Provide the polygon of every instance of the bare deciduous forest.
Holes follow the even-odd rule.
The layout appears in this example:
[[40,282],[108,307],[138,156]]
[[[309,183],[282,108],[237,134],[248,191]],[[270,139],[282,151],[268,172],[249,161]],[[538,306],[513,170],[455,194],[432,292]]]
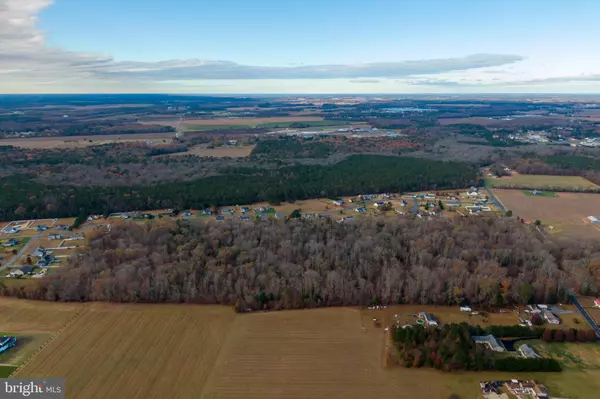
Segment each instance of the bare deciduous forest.
[[92,238],[89,248],[43,280],[19,289],[4,288],[5,295],[57,301],[176,302],[212,303],[235,305],[237,310],[298,308],[322,306],[414,303],[448,305],[468,302],[486,307],[537,301],[547,303],[565,300],[568,290],[589,295],[597,293],[600,286],[600,243],[576,241],[540,241],[529,228],[510,218],[463,218],[455,220],[368,219],[343,224],[321,221],[292,220],[287,223],[255,224],[198,223],[167,226],[155,224],[114,226],[112,231]]

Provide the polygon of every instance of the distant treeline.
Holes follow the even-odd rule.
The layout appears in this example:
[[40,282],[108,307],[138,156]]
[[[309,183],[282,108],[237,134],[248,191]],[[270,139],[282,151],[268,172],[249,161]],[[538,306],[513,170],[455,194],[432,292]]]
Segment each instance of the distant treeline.
[[[540,241],[535,234],[512,218],[402,219],[365,218],[341,224],[328,220],[289,220],[285,222],[183,222],[113,225],[111,231],[91,237],[89,246],[50,275],[23,288],[7,288],[4,294],[53,301],[173,302],[233,305],[239,311],[266,309],[289,309],[325,306],[369,306],[379,304],[409,304],[458,305],[464,303],[486,309],[517,304],[565,302],[568,292],[597,296],[600,286],[600,270],[594,260],[600,259],[600,244],[599,240]],[[487,328],[484,332],[516,337],[537,337],[543,331],[516,326]]]
[[145,186],[124,187],[120,186],[103,187],[95,186],[57,186],[40,184],[23,176],[11,176],[0,180],[0,220],[76,216],[82,213],[95,213],[166,208],[199,209],[206,207],[267,201],[276,204],[282,201],[291,201],[319,197],[336,197],[344,195],[354,195],[367,192],[398,192],[465,187],[476,183],[476,168],[464,163],[435,161],[403,157],[356,155],[334,165],[302,165],[275,169],[245,168],[229,169],[226,174],[209,177],[190,182],[177,182]]

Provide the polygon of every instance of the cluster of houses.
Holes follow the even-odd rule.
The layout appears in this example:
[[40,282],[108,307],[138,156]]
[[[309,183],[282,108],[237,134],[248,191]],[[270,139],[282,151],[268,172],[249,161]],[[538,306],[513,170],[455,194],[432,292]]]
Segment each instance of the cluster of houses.
[[548,389],[543,385],[533,380],[524,380],[524,381],[513,379],[509,381],[480,381],[480,388],[485,398],[495,397],[494,398],[501,396],[503,394],[502,389],[503,387],[512,395],[518,398],[522,398],[526,397],[536,399],[548,399],[552,398]]

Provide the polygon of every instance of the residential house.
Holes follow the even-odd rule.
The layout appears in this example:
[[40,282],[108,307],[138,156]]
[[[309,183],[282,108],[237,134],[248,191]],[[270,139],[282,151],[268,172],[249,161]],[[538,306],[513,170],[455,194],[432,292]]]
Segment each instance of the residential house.
[[468,306],[461,306],[460,309],[461,312],[472,312],[472,308]]
[[48,228],[48,226],[44,225],[38,225],[37,227],[37,231],[41,232],[47,230]]
[[221,209],[221,213],[224,214],[222,215],[229,214],[233,215],[235,211],[232,209],[224,209],[222,211]]
[[21,277],[25,274],[20,270],[14,270],[9,273],[9,277],[15,278],[17,277]]
[[188,211],[184,211],[181,213],[183,217],[190,217],[192,213],[190,212],[192,211],[186,210]]
[[374,206],[377,207],[383,207],[385,203],[382,201],[378,201],[374,203]]
[[7,234],[15,234],[19,232],[20,230],[20,228],[18,227],[13,227],[15,228],[10,228],[4,231]]
[[216,220],[224,220],[224,216],[220,215],[217,215],[216,218]]
[[212,211],[211,210],[207,208],[208,209],[204,209],[202,212],[203,215],[211,215],[212,213]]
[[542,316],[548,323],[558,325],[556,324],[560,324],[560,319],[550,311],[548,310],[543,310],[541,314],[542,314]]
[[343,206],[344,202],[344,201],[340,199],[341,200],[332,200],[332,203],[337,206]]
[[241,215],[240,218],[240,220],[247,221],[251,220],[250,219],[250,216],[246,215]]
[[49,239],[50,240],[61,240],[62,238],[62,236],[60,234],[52,233],[51,234],[50,233],[48,237]]
[[427,325],[432,326],[438,326],[438,322],[434,315],[424,312],[422,312],[418,315],[423,319],[424,319]]
[[364,207],[357,207],[353,210],[358,213],[359,213],[363,214],[361,213],[366,213],[367,211],[368,210]]
[[250,208],[248,207],[242,207],[241,210],[241,212],[245,214],[246,213],[250,211]]
[[408,204],[406,201],[402,200],[400,204],[401,207],[406,207]]
[[33,271],[33,267],[26,265],[24,266],[23,266],[19,269],[23,274],[24,275],[31,275]]
[[594,302],[594,306],[600,308],[600,299],[595,299]]
[[448,207],[460,207],[460,203],[458,202],[446,202],[445,206],[446,205]]
[[31,256],[38,257],[44,257],[47,253],[46,249],[42,247],[39,247],[35,249],[35,250],[31,255]]
[[424,194],[423,197],[425,199],[436,199],[436,195],[434,194]]
[[531,359],[536,358],[540,358],[542,357],[538,354],[536,352],[533,348],[526,344],[522,344],[524,345],[519,346],[518,351],[520,355],[524,358],[529,358]]
[[1,245],[4,247],[10,247],[17,246],[19,244],[17,240],[13,239],[11,239]]
[[489,347],[492,351],[499,352],[505,352],[506,349],[502,342],[493,335],[489,334],[484,336],[472,336],[472,340],[476,343],[485,345]]

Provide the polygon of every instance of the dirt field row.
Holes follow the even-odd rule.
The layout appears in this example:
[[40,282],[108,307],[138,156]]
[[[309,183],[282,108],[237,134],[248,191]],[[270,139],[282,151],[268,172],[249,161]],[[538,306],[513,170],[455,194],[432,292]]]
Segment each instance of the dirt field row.
[[[464,398],[478,398],[480,380],[514,378],[506,373],[445,373],[428,369],[383,368],[385,337],[383,330],[372,325],[372,311],[343,308],[273,312],[238,315],[231,308],[216,306],[176,305],[56,304],[0,298],[0,310],[5,317],[0,320],[0,331],[55,332],[84,306],[83,314],[14,377],[66,377],[68,386],[68,397],[81,398],[274,398],[384,398],[423,398],[446,399],[454,392]],[[535,378],[546,384],[558,394],[574,399],[584,399],[586,394],[600,388],[600,371],[567,371],[560,374],[520,374],[520,378]],[[387,308],[384,312],[411,312],[423,309],[418,307]],[[441,319],[451,319],[453,314],[448,308],[435,308]]]
[[539,220],[546,226],[553,226],[546,231],[551,234],[563,234],[569,236],[585,238],[600,238],[600,229],[595,225],[586,222],[587,216],[595,216],[600,218],[600,194],[590,194],[557,192],[558,197],[530,196],[524,194],[522,190],[494,189],[494,193],[507,209],[512,211],[514,216],[532,220]]

